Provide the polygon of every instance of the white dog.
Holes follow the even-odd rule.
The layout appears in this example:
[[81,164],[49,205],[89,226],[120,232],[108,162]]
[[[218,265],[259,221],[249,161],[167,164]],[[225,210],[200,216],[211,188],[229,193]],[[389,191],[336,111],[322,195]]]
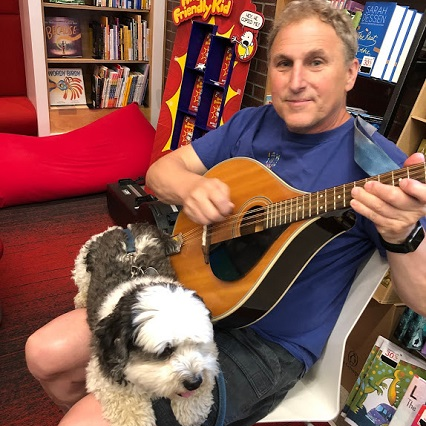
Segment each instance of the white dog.
[[75,307],[87,307],[88,321],[92,334],[92,354],[87,370],[87,390],[95,395],[102,407],[104,417],[114,426],[155,426],[156,422],[151,400],[163,397],[171,399],[171,408],[181,426],[199,426],[207,417],[213,403],[212,392],[218,372],[217,349],[213,339],[213,331],[210,313],[200,298],[194,291],[184,288],[176,279],[168,257],[176,249],[177,243],[169,236],[153,226],[145,224],[136,224],[124,229],[120,227],[112,227],[100,234],[93,236],[81,249],[76,259],[73,277],[79,291],[75,299]]

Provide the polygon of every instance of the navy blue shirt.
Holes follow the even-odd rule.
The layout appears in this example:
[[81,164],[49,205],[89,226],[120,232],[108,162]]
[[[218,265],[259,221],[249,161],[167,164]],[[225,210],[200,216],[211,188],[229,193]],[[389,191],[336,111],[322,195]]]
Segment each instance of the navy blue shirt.
[[[296,134],[289,131],[284,122],[276,113],[272,105],[255,108],[246,108],[235,114],[228,122],[194,142],[192,146],[207,169],[226,159],[236,157],[250,157],[262,163],[292,187],[305,192],[315,192],[369,177],[354,161],[354,119],[350,119],[338,128],[318,134]],[[356,226],[335,238],[320,250],[304,269],[290,289],[272,311],[251,326],[263,337],[280,344],[304,363],[307,369],[318,359],[339,315],[359,265],[377,247],[385,255],[379,241],[377,232],[372,222],[357,214]],[[406,157],[393,143],[376,132],[372,137],[401,168]]]

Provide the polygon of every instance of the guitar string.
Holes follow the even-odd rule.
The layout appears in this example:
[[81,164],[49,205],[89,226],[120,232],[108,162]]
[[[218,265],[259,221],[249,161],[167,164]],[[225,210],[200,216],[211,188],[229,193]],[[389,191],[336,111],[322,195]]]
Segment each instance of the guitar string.
[[[409,177],[416,180],[425,179],[425,163],[415,165],[380,175],[373,178],[369,178],[312,193],[305,194],[301,196],[295,197],[252,210],[250,210],[250,215],[245,221],[241,212],[227,217],[225,221],[219,223],[215,223],[209,226],[208,237],[220,232],[230,232],[234,226],[236,219],[243,218],[239,228],[247,228],[264,222],[268,214],[265,210],[273,208],[275,218],[278,216],[282,217],[283,211],[285,217],[290,216],[289,224],[295,222],[304,220],[312,217],[312,209],[310,209],[311,213],[306,219],[305,216],[306,208],[302,212],[302,217],[296,220],[292,220],[292,216],[297,217],[300,212],[300,203],[296,200],[303,200],[301,204],[305,206],[305,199],[310,199],[308,204],[312,204],[312,198],[325,199],[324,207],[327,212],[331,206],[335,210],[336,201],[334,196],[332,201],[328,200],[327,191],[331,191],[335,194],[339,194],[343,189],[343,195],[346,191],[346,187],[355,187],[365,183],[370,180],[379,181],[383,183],[390,183],[397,186],[399,180],[405,177]],[[204,232],[203,228],[198,227],[184,233],[182,235],[183,240],[187,242],[196,238],[198,239]],[[279,225],[288,223],[286,219],[283,223],[279,223]],[[387,182],[387,178],[391,179]],[[342,204],[342,208],[346,207]],[[349,200],[353,197],[349,197]]]

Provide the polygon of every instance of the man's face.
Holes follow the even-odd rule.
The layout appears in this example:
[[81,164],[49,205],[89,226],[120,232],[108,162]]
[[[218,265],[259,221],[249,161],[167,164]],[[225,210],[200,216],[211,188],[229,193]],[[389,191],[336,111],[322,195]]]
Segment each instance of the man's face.
[[291,131],[298,133],[320,133],[337,127],[345,122],[348,117],[346,110],[346,94],[354,85],[358,69],[358,62],[355,58],[349,65],[345,60],[343,44],[332,27],[316,18],[309,18],[281,29],[274,40],[270,54],[269,73],[271,86],[272,102],[279,116],[284,120]]

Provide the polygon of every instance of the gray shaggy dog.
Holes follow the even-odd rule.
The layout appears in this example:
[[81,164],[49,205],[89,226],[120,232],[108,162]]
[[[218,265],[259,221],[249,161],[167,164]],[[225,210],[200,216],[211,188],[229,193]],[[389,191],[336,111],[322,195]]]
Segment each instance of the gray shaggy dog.
[[171,399],[171,406],[176,418],[182,426],[199,426],[207,417],[213,403],[212,392],[218,372],[217,349],[213,339],[213,330],[210,313],[198,295],[193,291],[185,288],[177,281],[175,272],[170,263],[169,254],[179,252],[179,245],[177,241],[154,226],[147,224],[131,224],[127,229],[112,227],[90,238],[82,247],[75,261],[73,277],[79,291],[74,300],[76,308],[87,307],[88,324],[92,333],[92,354],[87,369],[87,390],[95,395],[102,407],[104,417],[114,426],[156,426],[156,421],[152,406],[152,400],[163,397]]

